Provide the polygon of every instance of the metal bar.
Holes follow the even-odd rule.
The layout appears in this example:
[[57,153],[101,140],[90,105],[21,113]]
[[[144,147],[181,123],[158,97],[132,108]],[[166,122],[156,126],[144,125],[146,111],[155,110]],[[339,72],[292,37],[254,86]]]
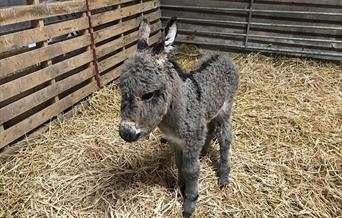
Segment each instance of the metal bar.
[[290,14],[307,15],[317,15],[334,16],[342,16],[342,13],[326,12],[321,12],[303,11],[297,11],[279,10],[266,10],[254,9],[253,12],[260,13],[268,13],[275,14],[273,13]]
[[303,28],[317,29],[326,30],[342,30],[342,26],[340,27],[335,27],[319,26],[302,25],[283,24],[279,24],[263,23],[252,23],[253,25],[262,26],[279,27],[286,27]]
[[[206,11],[219,12],[249,12],[249,9],[229,8],[219,8],[213,7],[193,6],[188,6],[168,5],[161,5],[162,10],[163,9],[173,9],[194,10]],[[253,9],[252,12],[255,13],[268,13],[272,14],[277,13],[288,14],[309,15],[317,15],[336,16],[342,16],[342,13],[326,12],[321,12],[301,11],[295,11],[275,10],[267,10]]]
[[238,49],[246,51],[259,51],[263,52],[279,54],[279,53],[288,54],[306,55],[309,56],[321,56],[332,57],[336,58],[336,60],[342,61],[342,53],[334,53],[330,52],[326,53],[325,52],[305,51],[299,51],[288,49],[276,49],[259,47],[253,46],[248,46],[250,47],[246,48],[243,46],[238,46],[224,45],[220,44],[220,45],[214,43],[202,42],[186,40],[175,40],[179,43],[194,44],[196,45],[209,46],[224,48],[231,49]]
[[247,47],[248,43],[248,38],[250,30],[251,21],[252,17],[252,12],[253,8],[254,0],[250,0],[249,10],[248,15],[248,23],[246,29],[246,34],[244,44],[245,47]]
[[[203,19],[187,18],[183,18],[177,17],[177,21],[190,22],[204,23],[213,24],[225,24],[242,25],[246,25],[247,23],[248,22],[240,21],[231,21],[213,20]],[[162,20],[166,20],[170,19],[170,17],[161,17]]]
[[189,10],[204,11],[221,12],[246,12],[250,11],[248,9],[230,8],[222,8],[212,7],[194,6],[188,6],[170,5],[161,5],[161,9],[178,9]]
[[[267,36],[261,35],[249,34],[249,38],[260,38],[279,39],[287,40],[300,41],[309,42],[328,43],[333,43],[342,44],[342,41],[336,40],[315,39],[311,38],[295,38],[291,37],[271,36]],[[228,33],[209,31],[187,30],[188,29],[178,29],[179,34],[180,33],[191,34],[199,34],[211,36],[215,37],[216,36],[226,37],[231,36],[242,37],[246,37],[246,34],[244,33]]]
[[[299,28],[306,29],[304,28],[311,29],[330,30],[342,30],[342,27],[335,27],[319,26],[301,25],[281,24],[260,23],[257,22],[251,22],[251,25],[258,26],[280,27],[287,27],[292,28],[290,27]],[[244,25],[248,24],[248,22],[232,21],[213,20],[205,19],[184,18],[183,18],[177,18],[177,21],[190,22],[204,23],[213,24],[231,24]],[[162,19],[169,19],[169,17],[162,17]]]
[[89,0],[86,0],[86,15],[88,19],[89,27],[88,25],[88,30],[90,35],[91,41],[91,48],[93,56],[93,62],[95,73],[95,78],[98,88],[102,88],[101,81],[98,64],[98,60],[96,52],[96,48],[94,36],[93,27],[91,20],[91,12],[89,4]]

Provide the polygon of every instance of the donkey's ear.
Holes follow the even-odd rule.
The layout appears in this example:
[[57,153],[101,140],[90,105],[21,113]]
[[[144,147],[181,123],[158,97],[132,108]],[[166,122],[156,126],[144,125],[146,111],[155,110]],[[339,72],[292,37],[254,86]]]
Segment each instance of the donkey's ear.
[[137,48],[138,46],[138,50],[143,50],[148,48],[148,44],[149,36],[151,31],[148,20],[147,19],[143,19],[140,25],[138,35],[139,36],[138,43]]
[[165,48],[165,41],[163,40],[161,40],[153,46],[152,50],[152,54],[157,55],[163,52]]
[[177,30],[176,17],[172,17],[168,22],[165,28],[165,33],[164,31],[165,37],[165,47],[164,49],[166,53],[170,52],[173,48],[173,44],[177,35]]

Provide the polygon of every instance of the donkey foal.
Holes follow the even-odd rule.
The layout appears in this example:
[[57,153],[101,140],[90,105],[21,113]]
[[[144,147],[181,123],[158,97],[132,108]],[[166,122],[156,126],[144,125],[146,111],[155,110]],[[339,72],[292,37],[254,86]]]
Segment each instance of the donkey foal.
[[142,22],[139,31],[138,51],[130,56],[125,62],[120,79],[120,86],[122,95],[121,108],[121,115],[122,119],[119,130],[120,135],[125,141],[130,142],[136,141],[149,135],[156,127],[160,128],[168,142],[174,148],[178,173],[178,183],[184,199],[183,208],[183,217],[190,217],[194,210],[198,195],[198,180],[200,172],[200,164],[199,157],[206,154],[210,142],[215,135],[218,139],[220,150],[219,182],[220,188],[228,184],[230,169],[229,150],[232,139],[232,110],[233,100],[239,84],[239,74],[233,63],[219,55],[214,55],[202,61],[197,69],[187,74],[183,73],[176,63],[168,59],[166,54],[171,48],[176,35],[177,28],[175,18],[171,18],[167,25],[164,39],[151,48],[147,47],[150,29],[146,19]]

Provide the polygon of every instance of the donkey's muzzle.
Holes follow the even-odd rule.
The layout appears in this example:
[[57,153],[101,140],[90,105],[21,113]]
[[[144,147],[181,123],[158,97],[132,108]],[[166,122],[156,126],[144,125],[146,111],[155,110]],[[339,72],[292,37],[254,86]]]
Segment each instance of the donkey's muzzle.
[[132,122],[128,122],[125,121],[121,122],[119,129],[119,134],[121,138],[127,142],[133,142],[138,140],[141,134],[141,131],[134,126],[136,125]]

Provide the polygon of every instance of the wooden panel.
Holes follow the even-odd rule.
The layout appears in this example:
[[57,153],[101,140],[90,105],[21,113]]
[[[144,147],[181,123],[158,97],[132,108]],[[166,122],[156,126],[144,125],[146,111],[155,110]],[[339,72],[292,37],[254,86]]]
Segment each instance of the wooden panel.
[[97,88],[96,82],[93,82],[78,90],[66,97],[46,108],[26,119],[14,126],[7,129],[0,133],[0,148],[2,148],[15,140],[26,134],[30,131],[38,127],[55,116],[62,112],[66,109],[72,106],[95,91]]
[[63,2],[57,3],[41,4],[37,5],[19,6],[1,9],[0,10],[0,26],[5,25],[40,19],[55,16],[81,12],[86,10],[85,0],[76,0],[74,1]]
[[[122,51],[104,60],[99,63],[99,71],[102,72],[119,63],[125,60],[130,53],[134,51],[134,50],[131,51],[126,49],[125,51]],[[125,36],[121,39],[123,43],[123,45],[127,45],[133,42],[138,40],[138,31],[137,31]],[[151,37],[151,43],[155,42],[156,38],[160,38],[160,35],[155,36]],[[150,29],[155,30],[160,25],[156,24],[154,28],[153,27]],[[119,45],[118,47],[110,48],[112,50],[116,50],[120,48]],[[100,54],[102,52],[104,52],[104,50],[100,50]]]
[[91,51],[86,51],[88,52],[83,53],[72,58],[55,64],[48,67],[35,72],[24,76],[10,82],[4,84],[0,86],[0,102],[19,94],[28,90],[43,83],[74,69],[88,63],[92,61],[92,55]]
[[[129,30],[131,30],[139,27],[140,21],[141,23],[141,18],[139,17],[140,18],[135,18],[128,21],[122,22],[118,24],[113,27],[109,27],[95,32],[94,34],[94,38],[96,43],[100,42],[104,40],[120,34]],[[144,16],[147,19],[151,22],[156,20],[160,18],[160,11],[155,11],[157,12],[153,12]]]
[[88,19],[85,17],[83,17],[78,19],[67,21],[46,26],[39,28],[30,29],[6,35],[0,36],[0,53],[21,48],[21,47],[26,46],[32,43],[40,42],[46,40],[76,31],[82,30],[88,28]]
[[[102,57],[105,55],[117,50],[122,47],[126,45],[128,45],[138,40],[138,31],[136,31],[134,32],[129,34],[121,37],[115,40],[98,47],[96,48],[98,57]],[[161,27],[161,23],[159,22],[152,25],[151,26],[151,32],[154,32],[160,29]]]
[[90,38],[89,34],[87,34],[82,36],[72,39],[51,45],[14,56],[10,57],[0,60],[0,68],[1,70],[0,75],[0,79],[5,77],[25,68],[33,65],[37,63],[51,59],[58,56],[75,50],[86,46],[90,45]]
[[84,70],[63,80],[59,81],[40,90],[15,102],[4,107],[0,109],[0,114],[2,115],[0,118],[0,124],[1,124],[15,117],[44,102],[49,100],[67,90],[71,88],[88,79],[93,76],[93,69],[89,68]]
[[111,11],[99,14],[92,16],[92,20],[93,26],[96,26],[100,25],[129,16],[140,13],[160,7],[159,6],[158,2],[155,0],[153,1],[147,2],[140,4],[130,6],[121,8]]

